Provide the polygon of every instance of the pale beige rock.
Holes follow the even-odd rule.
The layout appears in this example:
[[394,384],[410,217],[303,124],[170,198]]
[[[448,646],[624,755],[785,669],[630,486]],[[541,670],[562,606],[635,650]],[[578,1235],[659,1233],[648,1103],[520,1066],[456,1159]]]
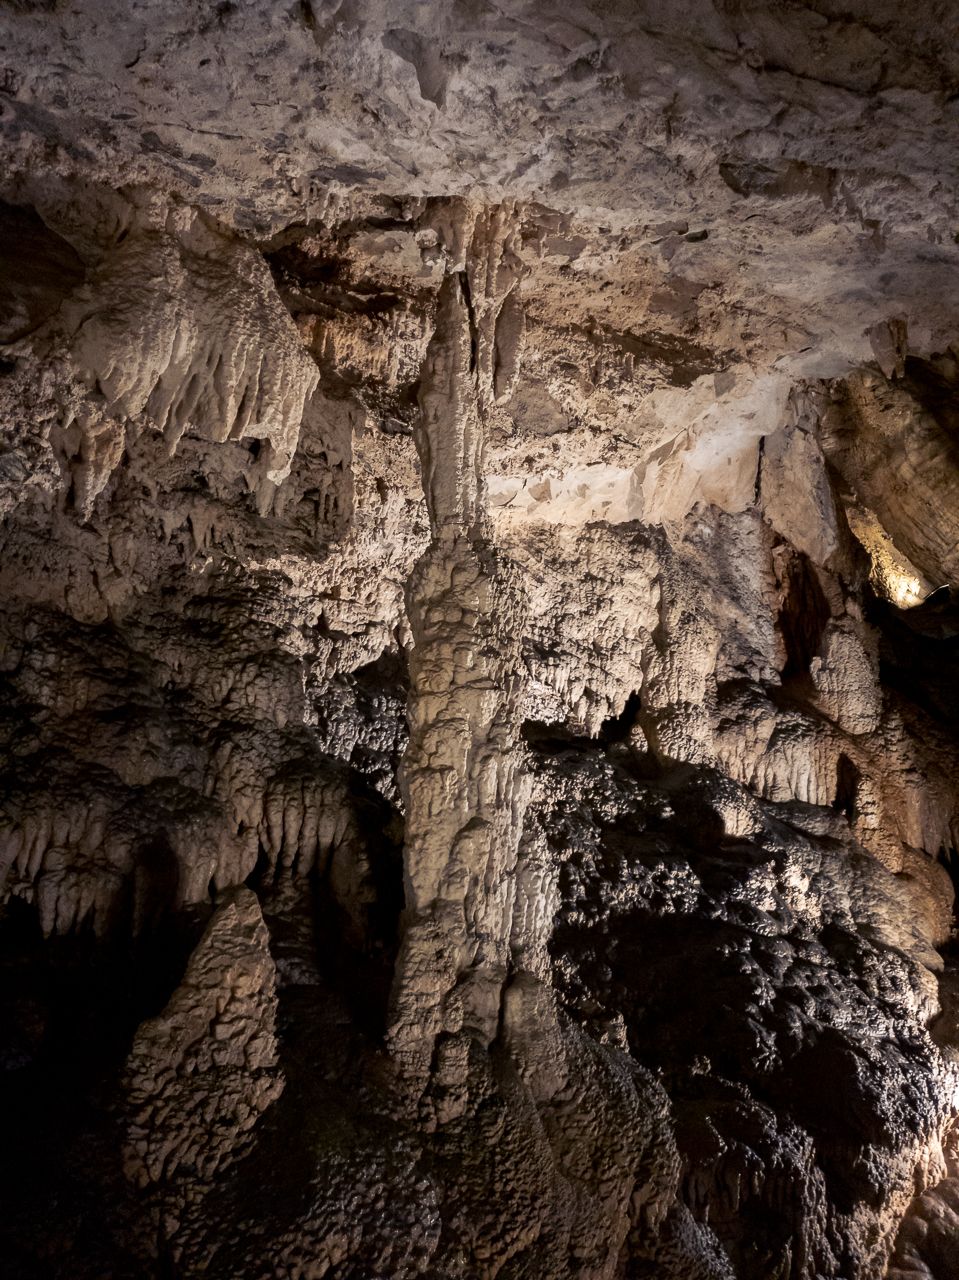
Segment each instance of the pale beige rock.
[[[523,683],[520,648],[526,607],[518,571],[499,553],[487,535],[483,485],[483,425],[502,361],[501,310],[516,281],[512,240],[516,233],[507,209],[478,219],[467,206],[447,237],[455,247],[459,234],[471,239],[463,270],[447,278],[440,290],[436,331],[426,354],[420,393],[420,419],[415,431],[432,534],[431,544],[414,567],[406,590],[413,645],[410,661],[409,742],[400,776],[407,810],[404,857],[405,916],[393,993],[389,1040],[414,1093],[425,1086],[438,1035],[466,1030],[488,1045],[497,1034],[502,986],[507,970],[517,848],[525,803],[518,735]],[[446,1062],[443,1088],[454,1097],[465,1076],[464,1041],[457,1062]],[[450,1100],[439,1119],[453,1119],[457,1105]],[[515,327],[509,319],[510,342],[515,342]]]

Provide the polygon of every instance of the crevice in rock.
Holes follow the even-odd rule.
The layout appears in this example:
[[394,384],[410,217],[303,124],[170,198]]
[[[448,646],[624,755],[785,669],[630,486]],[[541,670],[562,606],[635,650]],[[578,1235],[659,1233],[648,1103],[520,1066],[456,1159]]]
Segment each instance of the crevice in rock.
[[778,625],[786,651],[786,661],[782,671],[783,681],[808,675],[812,659],[819,653],[824,630],[830,616],[830,608],[809,559],[801,552],[792,552],[782,570],[782,599],[778,619]]
[[859,815],[859,791],[861,779],[860,773],[853,761],[842,752],[838,758],[835,797],[832,808],[846,815],[850,823],[854,823]]

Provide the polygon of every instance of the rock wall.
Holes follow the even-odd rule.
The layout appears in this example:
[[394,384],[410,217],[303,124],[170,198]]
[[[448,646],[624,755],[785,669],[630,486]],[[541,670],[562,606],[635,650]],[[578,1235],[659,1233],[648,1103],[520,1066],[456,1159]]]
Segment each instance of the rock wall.
[[956,257],[950,174],[955,96],[948,7],[711,5],[702,0],[667,20],[655,5],[454,7],[232,3],[176,15],[168,7],[12,5],[2,106],[0,385],[0,1038],[4,1276],[440,1280],[948,1280],[955,1275],[959,1024],[954,940],[959,820],[955,593]]

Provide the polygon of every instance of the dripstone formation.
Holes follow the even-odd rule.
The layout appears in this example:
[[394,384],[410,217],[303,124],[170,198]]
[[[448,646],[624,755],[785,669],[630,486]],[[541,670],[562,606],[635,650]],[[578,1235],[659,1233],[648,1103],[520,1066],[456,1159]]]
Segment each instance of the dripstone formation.
[[0,19],[0,1275],[21,1280],[955,1280],[959,1275],[959,990],[954,901],[959,875],[959,15],[950,3],[511,0],[507,3],[7,0]]

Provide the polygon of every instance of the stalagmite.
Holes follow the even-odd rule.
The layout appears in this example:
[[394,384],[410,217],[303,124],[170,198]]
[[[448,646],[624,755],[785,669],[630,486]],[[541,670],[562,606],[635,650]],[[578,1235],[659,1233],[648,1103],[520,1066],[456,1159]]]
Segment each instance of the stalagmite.
[[409,709],[410,739],[402,766],[401,783],[406,801],[404,868],[406,905],[391,1015],[390,1044],[413,1088],[424,1086],[435,1054],[445,1066],[443,1084],[450,1093],[463,1085],[462,1056],[472,1035],[488,1046],[496,1036],[507,969],[517,850],[526,800],[520,723],[524,686],[521,649],[527,607],[520,573],[494,545],[483,483],[485,417],[495,393],[496,339],[504,301],[515,287],[516,260],[509,240],[516,235],[502,212],[474,226],[464,268],[448,275],[438,293],[436,330],[427,351],[421,380],[419,423],[414,428],[431,531],[431,543],[414,568],[406,590],[412,638]]

